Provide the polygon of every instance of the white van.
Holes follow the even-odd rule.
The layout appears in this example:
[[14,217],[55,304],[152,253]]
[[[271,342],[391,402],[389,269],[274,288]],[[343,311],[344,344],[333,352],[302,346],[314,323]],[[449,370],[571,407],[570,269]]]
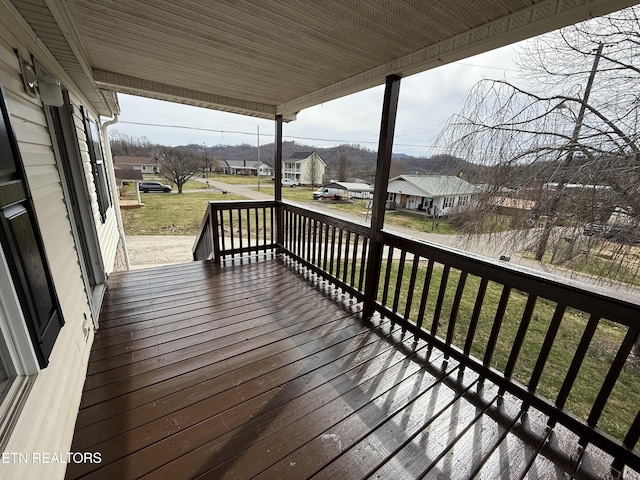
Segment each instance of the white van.
[[316,200],[328,199],[339,200],[347,196],[347,191],[337,188],[325,188],[323,187],[312,193],[313,199]]

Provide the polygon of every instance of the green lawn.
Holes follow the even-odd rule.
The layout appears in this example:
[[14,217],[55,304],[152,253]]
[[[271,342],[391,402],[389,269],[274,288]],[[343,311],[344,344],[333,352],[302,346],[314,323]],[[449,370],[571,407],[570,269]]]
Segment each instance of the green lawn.
[[[202,183],[190,179],[183,185],[183,190],[206,190],[206,185]],[[120,190],[122,195],[123,194],[128,196],[135,195],[135,183],[130,182],[122,187]],[[157,181],[166,184],[171,184],[167,180],[161,177],[157,176],[151,176],[145,175],[145,180],[152,181]],[[174,192],[177,192],[177,187],[175,184],[171,183]]]
[[[234,185],[258,185],[258,176],[238,175],[221,174],[213,173],[209,173],[206,178],[212,180]],[[270,176],[260,176],[260,182],[261,186],[264,185],[273,187],[273,183]]]
[[180,195],[175,193],[167,194],[142,194],[142,200],[145,206],[141,208],[122,210],[125,233],[129,235],[195,235],[199,232],[200,226],[206,210],[207,202],[211,200],[242,200],[246,198],[238,195],[216,193],[212,192],[205,193],[191,193]]
[[[282,195],[283,199],[299,202],[313,202],[312,192],[316,191],[317,187],[282,187]],[[261,185],[260,192],[274,196],[274,187],[272,183],[270,183],[263,186]],[[251,190],[257,191],[257,188],[252,188]]]

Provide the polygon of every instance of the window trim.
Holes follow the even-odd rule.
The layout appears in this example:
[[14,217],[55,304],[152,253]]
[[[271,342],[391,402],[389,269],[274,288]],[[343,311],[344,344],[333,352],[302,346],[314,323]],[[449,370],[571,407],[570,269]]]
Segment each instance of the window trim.
[[105,223],[108,210],[113,206],[113,202],[109,180],[106,169],[104,154],[102,149],[101,138],[98,125],[96,121],[90,119],[87,109],[85,107],[81,107],[85,128],[86,141],[92,168],[92,172],[99,210],[102,223]]

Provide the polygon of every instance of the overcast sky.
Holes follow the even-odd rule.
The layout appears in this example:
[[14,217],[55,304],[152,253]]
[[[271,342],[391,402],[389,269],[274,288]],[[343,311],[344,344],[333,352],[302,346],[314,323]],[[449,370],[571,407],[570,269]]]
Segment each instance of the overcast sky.
[[[439,152],[432,148],[435,138],[448,118],[459,111],[470,88],[482,78],[514,79],[517,74],[513,61],[517,47],[508,46],[497,50],[402,79],[394,146],[394,152],[417,156],[430,156]],[[240,115],[120,94],[119,99],[122,113],[117,124],[109,128],[124,134],[147,137],[151,142],[171,146],[194,143],[212,145],[258,144],[257,132],[259,128],[261,145],[273,142],[274,122]],[[284,139],[319,147],[328,147],[344,143],[357,144],[376,150],[379,131],[384,85],[303,110],[298,115],[297,120],[284,125],[283,132]]]

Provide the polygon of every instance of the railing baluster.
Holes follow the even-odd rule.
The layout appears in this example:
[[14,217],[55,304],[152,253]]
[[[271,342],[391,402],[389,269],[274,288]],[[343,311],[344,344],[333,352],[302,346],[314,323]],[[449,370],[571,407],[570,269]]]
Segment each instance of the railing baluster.
[[316,259],[316,265],[320,268],[322,268],[322,257],[324,238],[323,234],[324,230],[324,222],[319,221],[318,230],[318,237],[316,247],[317,252]]
[[632,349],[638,337],[638,330],[633,328],[629,328],[605,379],[588,417],[587,422],[590,426],[595,427],[600,417],[605,406],[606,402],[610,395]]
[[381,302],[382,306],[387,304],[388,293],[389,289],[390,277],[392,266],[393,261],[393,257],[394,247],[390,246],[387,253],[387,259],[385,275],[383,286],[383,289]]
[[[531,318],[536,304],[537,298],[535,295],[529,295],[527,301],[514,342],[510,355],[505,368],[504,374],[505,378],[510,379],[511,377],[521,350],[526,334],[529,328]],[[499,394],[501,397],[504,393],[504,389],[500,389]]]
[[510,295],[511,289],[510,287],[504,286],[494,320],[483,361],[483,365],[486,367],[490,366],[500,330]]
[[344,235],[343,233],[343,229],[339,229],[338,234],[338,243],[336,256],[335,271],[334,276],[339,278],[341,267],[342,254],[343,240]]
[[[447,331],[446,340],[447,346],[452,344],[455,327],[462,296],[465,286],[468,274],[465,272],[461,272],[459,279],[453,304],[451,309],[449,321]],[[445,358],[449,357],[448,353],[446,353]]]
[[[216,209],[213,213],[218,221],[219,228],[220,250],[222,252],[226,250],[225,224],[224,217],[224,211]],[[223,255],[222,253],[221,254],[218,258],[218,261],[220,261]]]
[[[241,249],[243,248],[243,244],[242,217],[242,209],[236,209],[237,214],[238,218],[238,236],[239,248]],[[234,256],[235,258],[235,253]]]
[[331,228],[331,240],[330,255],[329,268],[329,272],[332,276],[334,273],[334,268],[335,250],[336,228],[337,227],[333,226]]
[[[640,439],[640,409],[638,412],[624,439],[623,444],[629,451],[633,450]],[[621,457],[616,457],[611,467],[616,471],[621,472],[624,466],[624,461]]]
[[393,313],[398,311],[398,306],[401,292],[402,282],[403,284],[404,269],[406,258],[406,251],[402,250],[399,262],[398,270],[396,278],[396,287],[394,293],[393,304],[392,309]]
[[360,241],[360,235],[356,234],[354,236],[354,246],[352,255],[351,270],[351,275],[349,285],[354,286],[355,284],[355,276],[357,260],[357,254],[358,248]]
[[315,219],[313,219],[313,234],[312,239],[313,237],[313,242],[311,247],[312,253],[311,263],[315,265],[316,265],[316,254],[317,250],[316,246],[318,239],[317,240],[317,235],[318,221]]
[[[270,210],[270,237],[271,241],[274,245],[278,245],[277,229],[276,220],[277,222],[278,211],[282,210],[273,206],[272,206]],[[283,222],[283,229],[284,227],[284,220]]]
[[487,288],[488,284],[488,280],[482,277],[478,290],[469,326],[463,351],[466,356],[470,355],[471,350],[477,327]]
[[268,211],[264,206],[262,209],[263,216],[262,217],[263,239],[263,253],[265,253],[266,255],[267,249],[267,211]]
[[447,265],[445,265],[442,272],[441,281],[432,323],[431,330],[431,334],[435,336],[437,334],[440,317],[443,306],[450,271],[450,267]]
[[[414,255],[412,264],[409,284],[405,306],[404,318],[408,321],[410,321],[411,315],[410,316],[413,300],[414,290],[417,277],[417,273],[419,266],[419,261],[420,257],[418,255]],[[403,326],[403,330],[407,328]]]
[[324,246],[323,265],[322,270],[327,271],[328,254],[329,238],[329,228],[330,228],[328,223],[325,223],[324,228]]
[[364,237],[363,240],[362,250],[361,257],[360,271],[358,285],[358,291],[363,293],[363,285],[366,279],[367,255],[370,240],[368,237]]
[[342,281],[347,282],[348,275],[349,257],[349,251],[351,239],[351,232],[347,230],[345,244],[344,260],[343,264],[344,264],[342,279]]
[[310,225],[311,221],[307,217],[303,217],[303,230],[302,234],[303,240],[303,253],[302,257],[307,261],[310,257]]
[[[565,379],[555,402],[558,408],[562,409],[564,406],[586,355],[589,346],[592,340],[600,319],[599,316],[591,315],[588,322],[571,364],[565,377]],[[555,419],[550,418],[548,423],[551,427],[555,425]]]
[[[561,322],[565,312],[566,306],[558,304],[555,310],[539,354],[528,385],[528,389],[531,393],[535,393],[543,372],[544,367],[548,358],[559,328]],[[522,406],[526,409],[527,405]]]
[[231,250],[235,249],[234,248],[234,237],[235,237],[234,233],[233,224],[233,210],[229,210],[229,220],[230,238]]
[[434,265],[434,261],[430,259],[428,262],[428,264],[422,291],[422,296],[416,323],[418,328],[421,329],[422,327],[425,314],[427,301],[429,296],[431,282]]

